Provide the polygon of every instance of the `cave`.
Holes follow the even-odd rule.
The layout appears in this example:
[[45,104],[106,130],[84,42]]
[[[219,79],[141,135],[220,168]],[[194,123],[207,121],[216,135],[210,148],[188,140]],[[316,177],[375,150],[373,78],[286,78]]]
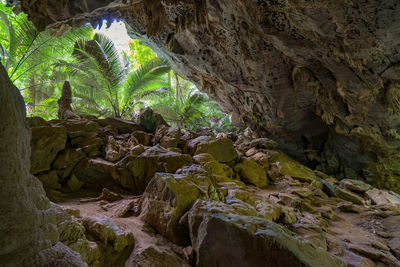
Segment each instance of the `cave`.
[[[350,228],[361,235],[370,231],[377,235],[347,243],[345,238],[330,242],[328,230],[326,236],[303,226],[297,233],[313,243],[301,243],[288,232],[296,225],[289,210],[279,212],[278,218],[262,219],[252,216],[249,230],[240,222],[251,215],[251,208],[237,195],[228,197],[240,200],[245,213],[236,214],[232,205],[214,203],[218,197],[209,192],[186,209],[179,222],[157,213],[159,199],[169,200],[174,193],[176,203],[190,201],[179,197],[182,192],[175,188],[173,175],[185,175],[184,168],[180,174],[156,174],[141,191],[145,197],[141,200],[142,207],[152,207],[142,216],[156,231],[178,247],[195,249],[189,254],[187,262],[152,254],[143,257],[156,258],[165,266],[263,266],[328,266],[400,266],[400,230],[398,226],[400,211],[400,115],[400,39],[397,34],[400,26],[400,2],[393,0],[383,2],[358,0],[348,1],[319,0],[311,1],[281,0],[251,1],[166,0],[128,1],[55,0],[7,1],[18,11],[24,12],[39,30],[49,29],[55,35],[60,36],[69,30],[89,22],[95,26],[101,24],[103,19],[118,19],[125,23],[131,37],[140,40],[165,59],[179,75],[193,82],[221,106],[238,128],[250,127],[254,140],[267,139],[271,141],[264,148],[278,149],[277,159],[270,165],[268,175],[275,183],[276,169],[285,177],[290,176],[316,187],[311,194],[325,194],[327,201],[316,208],[308,201],[300,200],[299,209],[306,214],[318,212],[324,220],[331,222],[338,237],[340,226],[333,212],[350,212],[347,223],[360,223],[364,230]],[[18,90],[7,77],[5,70],[0,67],[0,115],[2,119],[0,130],[0,208],[2,216],[0,223],[1,240],[0,263],[5,266],[87,266],[80,254],[63,243],[58,235],[64,212],[49,201],[41,184],[30,172],[30,129],[25,119],[25,105]],[[256,184],[254,172],[247,174],[245,166],[253,166],[253,161],[246,159],[235,167],[245,181]],[[231,146],[224,143],[226,150],[217,161],[225,165],[239,157],[223,158]],[[379,191],[379,197],[366,200],[355,194]],[[239,244],[234,252],[220,243],[219,239]],[[142,265],[133,262],[125,266],[153,266],[151,262],[143,260]],[[297,188],[296,195],[305,200],[310,195]],[[210,145],[199,141],[198,150],[208,151]],[[334,203],[334,209],[330,207],[337,197],[347,203]],[[191,187],[187,185],[190,194],[201,194]],[[370,224],[375,218],[382,227]],[[274,162],[289,162],[283,166]],[[374,246],[368,245],[368,238]]]

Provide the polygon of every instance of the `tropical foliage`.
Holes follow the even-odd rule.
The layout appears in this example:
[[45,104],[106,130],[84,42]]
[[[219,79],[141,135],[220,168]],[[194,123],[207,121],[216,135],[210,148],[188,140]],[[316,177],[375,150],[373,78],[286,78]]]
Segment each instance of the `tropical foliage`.
[[27,18],[23,13],[16,15],[8,8],[1,6],[0,13],[0,61],[7,71],[11,80],[21,89],[28,105],[28,111],[35,112],[39,109],[43,111],[53,106],[49,104],[55,99],[48,99],[57,94],[60,81],[55,80],[52,66],[57,60],[72,52],[73,46],[69,45],[77,38],[90,38],[92,34],[92,29],[88,27],[84,27],[73,30],[61,37],[55,37],[50,34],[49,31],[39,32]]
[[164,86],[168,86],[167,79],[162,77],[171,69],[161,59],[155,58],[134,70],[131,70],[129,61],[125,56],[121,56],[115,47],[113,41],[101,34],[96,34],[92,40],[78,40],[75,45],[75,49],[72,56],[73,60],[69,62],[64,60],[59,61],[58,67],[62,67],[62,73],[69,79],[76,93],[76,108],[81,111],[88,110],[92,112],[104,114],[103,110],[112,110],[112,115],[118,117],[127,116],[132,109],[135,99],[148,92]]
[[165,90],[157,95],[153,95],[149,101],[149,105],[166,119],[170,124],[185,127],[191,130],[197,130],[198,127],[207,127],[214,132],[227,131],[233,131],[237,130],[230,125],[230,121],[226,114],[224,113],[216,102],[211,100],[206,94],[202,93],[195,87],[193,83],[186,81],[177,75],[175,73],[173,85],[169,90]]
[[87,26],[73,30],[60,37],[54,37],[48,31],[38,32],[32,24],[23,13],[17,15],[0,3],[0,62],[6,69],[11,79],[21,91],[27,104],[28,114],[32,116],[37,115],[47,119],[56,118],[57,110],[57,101],[61,94],[62,85],[65,80],[69,80],[72,86],[73,94],[73,108],[76,113],[93,114],[99,116],[115,116],[129,119],[133,117],[139,112],[141,107],[149,106],[161,113],[170,124],[188,128],[194,130],[199,126],[211,128],[215,132],[222,130],[233,130],[226,115],[222,111],[219,106],[206,95],[200,92],[195,85],[183,79],[170,69],[167,63],[158,57],[153,51],[138,40],[132,40],[129,44],[129,52],[120,52],[111,39],[104,35],[98,33],[94,34],[93,29]]
[[135,68],[137,68],[146,63],[152,60],[158,56],[148,47],[138,40],[132,40],[129,44],[130,55],[128,57],[131,63],[134,67]]

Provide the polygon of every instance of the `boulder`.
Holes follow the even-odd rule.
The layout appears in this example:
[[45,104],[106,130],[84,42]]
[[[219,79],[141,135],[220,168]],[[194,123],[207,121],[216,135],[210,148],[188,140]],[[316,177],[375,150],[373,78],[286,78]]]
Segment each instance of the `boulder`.
[[67,130],[68,137],[72,138],[86,136],[91,135],[99,130],[99,125],[96,121],[81,119],[83,120],[60,120],[56,122],[53,122],[53,125],[65,127]]
[[123,151],[117,146],[116,141],[113,136],[108,136],[108,140],[104,150],[105,152],[105,159],[109,161],[114,162],[118,161],[122,156],[123,155]]
[[[198,201],[189,212],[189,222],[190,234],[193,247],[196,253],[196,266],[205,266],[209,267],[218,266],[241,266],[245,267],[270,266],[346,266],[342,261],[320,248],[315,246],[291,232],[287,229],[269,220],[252,216],[248,216],[232,213],[232,210],[225,204],[220,203],[219,208],[213,209],[211,204],[203,201]],[[234,248],[226,244],[235,244]]]
[[131,155],[135,155],[133,156],[139,155],[145,151],[145,147],[143,145],[140,144],[135,146],[129,151],[130,156]]
[[149,157],[145,157],[134,155],[129,155],[116,164],[120,170],[126,170],[125,174],[120,176],[119,181],[122,187],[128,189],[132,192],[140,194],[144,191],[147,185],[156,172],[157,171],[162,171],[162,166],[158,165],[153,158]]
[[87,156],[91,158],[99,156],[102,153],[100,152],[102,145],[103,147],[104,142],[102,138],[98,137],[96,133],[92,133],[92,134],[84,136],[74,137],[76,138],[71,139],[71,143],[73,148],[81,148],[83,152],[85,152]]
[[154,143],[160,143],[161,146],[165,148],[178,148],[182,150],[182,151],[186,151],[186,140],[183,139],[182,136],[183,135],[182,130],[178,127],[168,127],[164,125],[162,125],[157,128],[154,139]]
[[163,125],[169,126],[168,125],[161,115],[155,112],[150,108],[145,108],[140,114],[138,118],[138,122],[146,131],[154,134],[158,126]]
[[51,189],[61,189],[61,185],[59,182],[59,178],[56,171],[51,171],[48,173],[41,174],[37,176],[39,179],[43,184],[43,186],[46,190]]
[[341,187],[357,193],[364,193],[369,190],[372,189],[372,186],[360,180],[344,179],[340,181],[340,185]]
[[194,155],[204,153],[208,153],[212,155],[217,161],[224,163],[228,163],[238,158],[238,154],[233,145],[232,140],[225,138],[217,139],[213,137],[209,136],[201,136],[197,138],[192,140],[191,140],[189,144],[189,148],[193,151]]
[[132,260],[133,264],[132,266],[141,267],[151,267],[164,266],[185,267],[189,267],[190,265],[172,251],[166,250],[164,249],[162,250],[156,246],[152,246],[150,245],[139,249],[135,252]]
[[119,118],[114,118],[108,117],[110,118],[101,119],[99,120],[99,124],[103,127],[110,125],[111,126],[115,129],[117,130],[118,134],[122,134],[131,133],[135,131],[139,131],[143,130],[143,127],[136,123],[132,121],[126,120]]
[[[265,170],[271,178],[276,178],[281,175],[280,171],[281,167],[279,162],[271,163],[270,164],[269,158],[270,160],[270,155],[262,152],[258,152],[254,154],[250,156],[249,156],[246,154],[247,157],[250,157],[254,159],[257,163],[263,166]],[[270,172],[273,175],[269,175]]]
[[193,159],[190,155],[186,154],[177,153],[177,152],[170,151],[161,147],[160,148],[159,144],[148,149],[139,156],[144,157],[149,157],[153,159],[156,163],[160,163],[163,165],[164,171],[165,172],[167,172],[174,173],[176,170],[185,165],[189,165],[193,163]]
[[52,169],[57,171],[57,173],[61,178],[65,178],[69,177],[73,169],[77,164],[79,162],[83,159],[85,158],[85,154],[80,147],[75,149],[65,149],[60,152],[55,159],[52,165]]
[[84,226],[87,232],[98,244],[100,248],[100,252],[102,265],[100,266],[122,266],[126,261],[130,254],[133,249],[135,241],[133,234],[130,232],[126,232],[122,230],[112,221],[107,217],[103,216],[99,216],[95,217],[84,217],[82,220]]
[[[284,210],[280,204],[273,202],[266,198],[261,196],[254,193],[254,189],[250,191],[245,185],[241,186],[236,183],[219,183],[217,190],[223,194],[225,198],[225,203],[230,205],[230,207],[234,209],[234,213],[249,216],[256,216],[264,218],[273,221],[279,220],[282,216],[286,217],[285,216]],[[222,192],[226,190],[226,193]]]
[[186,224],[180,221],[182,216],[188,211],[198,198],[205,198],[218,199],[218,195],[209,177],[189,174],[177,174],[157,173],[148,185],[142,197],[141,212],[141,216],[143,220],[152,226],[161,234],[173,242],[182,246],[186,246],[190,244],[189,239],[189,232]]
[[132,133],[132,136],[135,137],[138,142],[138,144],[140,144],[144,146],[149,146],[151,142],[152,136],[152,135],[143,131],[136,131]]
[[99,241],[105,245],[111,245],[116,252],[121,252],[125,249],[132,249],[134,244],[134,238],[132,233],[123,231],[114,223],[107,217],[100,216],[98,217],[87,217],[83,218],[83,224],[85,228],[95,239]]
[[257,148],[270,149],[274,149],[276,148],[278,144],[274,141],[270,139],[266,138],[257,138],[252,140],[251,140],[248,146],[250,147],[248,148]]
[[67,136],[66,129],[65,127],[54,127],[43,126],[39,127],[32,127],[31,146],[31,170],[32,174],[36,174],[40,172],[50,170],[51,164],[59,152],[65,148]]
[[173,152],[163,148],[158,145],[148,149],[139,155],[130,155],[119,161],[117,165],[121,173],[123,173],[126,169],[129,173],[120,174],[120,184],[124,187],[136,193],[142,193],[156,172],[160,172],[175,173],[180,168],[186,165],[189,165],[193,163],[193,159],[190,155]]
[[202,153],[195,156],[194,157],[195,162],[200,165],[204,167],[204,168],[213,179],[214,181],[219,182],[226,182],[231,180],[236,177],[235,176],[233,171],[228,165],[221,163],[220,163],[210,154],[206,153]]
[[305,166],[294,160],[279,150],[277,153],[273,153],[268,161],[273,162],[279,162],[280,168],[280,173],[283,175],[290,175],[290,176],[299,180],[303,182],[311,182],[318,179],[317,175],[309,168]]
[[239,173],[240,176],[245,183],[252,184],[258,187],[264,187],[269,184],[267,183],[269,182],[267,176],[263,167],[258,164],[257,163],[254,159],[250,158],[242,158],[241,162],[236,165],[235,164],[234,170]]
[[114,163],[98,158],[96,159],[85,159],[78,163],[72,173],[79,181],[84,182],[87,187],[94,189],[101,189],[105,187],[113,187],[118,186],[119,176],[116,166]]
[[366,197],[371,200],[373,204],[380,205],[399,205],[400,207],[400,195],[390,191],[375,189],[377,188],[372,189],[365,192]]
[[80,181],[75,175],[71,175],[71,176],[67,183],[68,188],[73,192],[79,191],[82,187],[84,184],[84,182]]
[[345,189],[342,189],[334,184],[325,180],[322,180],[323,187],[325,192],[330,196],[332,196],[340,198],[344,200],[349,201],[355,204],[362,205],[364,201],[361,197]]
[[[159,143],[161,139],[165,136],[168,131],[170,127],[166,125],[162,124],[157,127],[155,132],[154,135],[154,142],[155,144]],[[179,135],[178,137],[180,137]]]
[[84,261],[91,266],[97,266],[100,262],[100,251],[98,245],[94,242],[88,240],[85,234],[85,229],[82,224],[81,224],[64,211],[61,207],[53,203],[52,206],[56,213],[57,229],[58,227],[59,238],[61,242],[69,247],[73,250],[79,253]]
[[60,242],[59,242],[50,248],[44,249],[36,256],[40,259],[32,266],[44,266],[65,267],[86,267],[88,266],[83,260],[81,255],[77,252],[72,250],[72,249]]

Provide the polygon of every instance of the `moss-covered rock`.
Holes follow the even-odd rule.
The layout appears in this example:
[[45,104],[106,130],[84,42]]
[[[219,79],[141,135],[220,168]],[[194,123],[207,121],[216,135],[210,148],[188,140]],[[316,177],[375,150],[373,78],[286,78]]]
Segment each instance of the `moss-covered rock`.
[[101,258],[102,266],[119,266],[126,261],[130,254],[134,246],[135,240],[133,234],[130,232],[125,232],[120,228],[112,221],[108,217],[102,216],[97,216],[95,217],[84,217],[82,220],[84,226],[87,232],[97,243],[99,245]]
[[270,162],[279,162],[281,167],[280,171],[282,175],[289,175],[301,181],[307,182],[311,182],[314,180],[318,180],[318,178],[316,174],[309,168],[292,159],[284,153],[280,151],[277,152],[279,153],[273,153],[270,159]]
[[334,184],[328,181],[324,180],[322,182],[324,187],[324,191],[330,196],[338,197],[339,198],[352,202],[352,203],[362,205],[363,203],[363,199],[359,196],[349,191],[340,188]]
[[265,172],[264,168],[258,164],[257,163],[254,159],[250,158],[242,158],[241,162],[236,165],[235,164],[234,170],[239,174],[241,178],[245,183],[252,184],[258,187],[263,187],[267,185],[268,185],[269,181]]
[[[198,201],[189,212],[189,224],[192,244],[196,253],[196,266],[314,266],[347,266],[341,260],[331,255],[322,249],[313,245],[309,242],[301,239],[289,230],[269,220],[262,218],[251,216],[246,216],[235,213],[234,209],[225,204],[212,202]],[[225,244],[235,244],[235,248],[233,249]]]
[[177,174],[157,173],[147,187],[142,197],[141,214],[146,222],[152,226],[160,233],[175,243],[181,245],[189,245],[189,235],[187,225],[180,223],[181,217],[190,209],[197,199],[202,198],[219,199],[217,192],[210,178],[203,176],[188,174]]
[[59,236],[61,242],[80,254],[85,262],[90,266],[100,266],[100,251],[98,246],[94,241],[89,241],[85,233],[86,231],[82,224],[79,223],[75,218],[71,217],[68,213],[64,212],[62,208],[55,204],[51,204],[56,214],[57,225]]
[[228,163],[238,158],[238,154],[231,140],[227,138],[223,138],[217,139],[213,137],[207,136],[201,136],[188,143],[195,155],[203,153],[207,153],[212,155],[217,161],[224,163]]
[[371,189],[372,187],[372,186],[360,180],[344,179],[340,181],[340,186],[343,188],[359,193],[363,193]]
[[205,153],[200,153],[202,154],[195,155],[194,158],[195,162],[204,167],[205,169],[212,178],[217,182],[226,182],[231,180],[236,177],[235,176],[233,171],[228,165],[221,163],[218,162],[211,154]]
[[141,267],[147,267],[152,266],[156,267],[169,266],[189,267],[190,265],[187,263],[172,251],[163,250],[155,246],[148,246],[144,248],[139,250],[134,256],[133,260],[134,266]]

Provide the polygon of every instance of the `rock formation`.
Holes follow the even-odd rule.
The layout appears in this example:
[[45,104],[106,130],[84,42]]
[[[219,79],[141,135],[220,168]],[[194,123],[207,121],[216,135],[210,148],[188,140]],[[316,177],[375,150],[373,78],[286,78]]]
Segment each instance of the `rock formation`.
[[[149,1],[21,0],[21,7],[40,30],[49,26],[55,35],[88,21],[96,24],[103,18],[119,18],[128,23],[131,36],[139,38],[168,59],[178,74],[194,81],[231,113],[235,121],[251,126],[255,136],[272,137],[251,139],[203,136],[164,125],[149,128],[131,121],[113,118],[99,119],[89,116],[74,120],[57,120],[46,122],[36,117],[29,120],[32,131],[32,165],[30,164],[29,131],[22,98],[0,65],[0,215],[0,265],[5,266],[147,266],[155,265],[174,266],[266,266],[400,266],[400,196],[393,191],[378,189],[354,178],[363,178],[369,183],[399,191],[399,54],[399,41],[396,34],[400,21],[400,3],[395,0],[384,1],[301,1],[293,0],[261,1],[153,0]],[[339,180],[324,174],[321,170],[345,179]],[[59,205],[50,203],[45,194]]]
[[235,122],[250,126],[256,134],[273,138],[279,143],[280,148],[303,163],[342,178],[363,179],[380,187],[389,188],[400,192],[399,141],[399,111],[400,43],[395,33],[400,24],[400,4],[397,0],[381,1],[300,1],[296,0],[276,1],[226,1],[188,0],[116,1],[105,0],[101,1],[78,0],[62,2],[58,1],[35,1],[21,0],[21,7],[40,30],[50,26],[54,33],[62,33],[70,27],[89,21],[94,25],[101,24],[101,18],[122,19],[127,23],[130,35],[141,40],[155,50],[159,55],[167,58],[174,69],[182,76],[195,82],[207,93],[217,100],[227,112],[231,113]]
[[[1,164],[0,173],[0,211],[1,215],[0,222],[1,237],[0,242],[0,266],[86,266],[80,255],[58,241],[59,239],[55,211],[46,197],[41,182],[29,172],[30,166],[30,130],[25,120],[25,107],[23,99],[18,90],[10,81],[4,68],[0,63],[0,115],[2,119],[0,130],[0,160]],[[45,160],[50,159],[46,152]]]
[[58,111],[58,115],[59,119],[70,119],[79,118],[73,111],[71,106],[72,102],[72,94],[71,87],[69,81],[65,81],[63,85],[62,92],[61,90],[62,94],[58,102],[58,107],[59,105]]
[[[70,216],[57,207],[57,225],[61,242],[82,255],[83,260],[90,266],[135,266],[288,266],[400,266],[398,230],[396,220],[400,220],[400,196],[392,191],[379,190],[360,180],[344,179],[340,181],[321,172],[310,169],[278,150],[276,142],[269,139],[230,135],[207,136],[159,123],[155,130],[139,115],[138,122],[112,118],[100,119],[91,116],[78,120],[53,120],[39,123],[39,118],[28,118],[32,129],[32,170],[42,182],[48,197],[62,207]],[[146,114],[160,115],[146,109]]]

